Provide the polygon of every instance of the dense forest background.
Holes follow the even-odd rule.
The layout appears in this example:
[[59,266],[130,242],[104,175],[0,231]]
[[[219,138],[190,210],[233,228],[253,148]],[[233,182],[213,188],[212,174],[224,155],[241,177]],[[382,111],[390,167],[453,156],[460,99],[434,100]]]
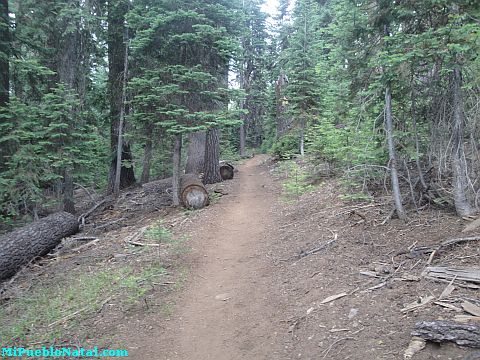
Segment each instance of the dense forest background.
[[309,165],[311,176],[335,175],[341,178],[347,198],[367,201],[380,192],[390,194],[399,218],[428,204],[446,207],[463,217],[475,213],[480,207],[480,107],[480,67],[479,52],[480,6],[477,1],[416,0],[398,1],[374,0],[315,0],[280,1],[277,18],[271,24],[261,9],[262,1],[79,0],[17,1],[0,0],[0,222],[7,225],[22,219],[36,218],[56,207],[75,213],[75,189],[84,188],[117,195],[120,189],[173,175],[174,186],[183,171],[202,173],[206,184],[220,181],[218,160],[245,157],[249,150],[270,152],[279,160],[297,158]]

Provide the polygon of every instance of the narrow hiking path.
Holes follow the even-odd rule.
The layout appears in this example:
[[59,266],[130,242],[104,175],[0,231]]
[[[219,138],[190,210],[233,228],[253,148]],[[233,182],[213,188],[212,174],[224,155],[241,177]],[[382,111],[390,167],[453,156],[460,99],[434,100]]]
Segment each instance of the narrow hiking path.
[[[419,215],[414,225],[396,219],[382,225],[391,208],[382,202],[360,203],[342,201],[342,191],[334,178],[291,202],[279,201],[279,183],[270,173],[266,156],[257,156],[240,166],[234,180],[225,184],[229,194],[213,205],[193,214],[179,231],[189,235],[190,252],[180,257],[186,268],[183,284],[180,276],[175,282],[181,284],[177,290],[157,294],[139,314],[126,314],[113,342],[128,349],[131,359],[180,360],[283,360],[302,359],[357,360],[361,359],[384,360],[402,359],[411,338],[410,334],[417,320],[452,319],[450,309],[434,305],[425,306],[413,312],[402,312],[403,308],[430,294],[440,296],[447,285],[422,278],[421,274],[428,259],[398,255],[411,244],[434,244],[461,232],[463,226],[455,216],[431,211]],[[426,348],[415,356],[416,360],[446,359],[463,360],[470,351],[450,344],[435,345],[428,342]],[[440,264],[446,260],[472,266],[480,254],[478,249],[472,245],[449,250],[436,261]],[[476,302],[478,291],[458,288],[451,300],[459,306],[464,298]],[[308,253],[312,248],[322,250]]]
[[266,255],[275,227],[274,212],[278,195],[266,168],[261,166],[267,157],[258,156],[241,165],[227,200],[209,209],[203,225],[192,234],[191,268],[184,289],[179,292],[173,312],[167,321],[160,315],[158,320],[166,323],[160,330],[145,334],[129,334],[128,343],[133,349],[131,359],[147,359],[270,359],[280,350],[275,347],[276,327],[273,320],[281,309],[273,301],[277,300],[269,278],[273,272],[273,265]]

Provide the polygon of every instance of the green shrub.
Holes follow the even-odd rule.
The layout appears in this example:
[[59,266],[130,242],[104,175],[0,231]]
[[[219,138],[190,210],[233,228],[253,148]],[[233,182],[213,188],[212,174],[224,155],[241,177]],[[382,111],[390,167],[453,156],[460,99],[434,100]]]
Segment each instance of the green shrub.
[[299,143],[298,136],[295,134],[285,134],[275,142],[272,147],[271,150],[272,155],[276,156],[281,159],[290,159],[299,153],[299,147],[298,149]]

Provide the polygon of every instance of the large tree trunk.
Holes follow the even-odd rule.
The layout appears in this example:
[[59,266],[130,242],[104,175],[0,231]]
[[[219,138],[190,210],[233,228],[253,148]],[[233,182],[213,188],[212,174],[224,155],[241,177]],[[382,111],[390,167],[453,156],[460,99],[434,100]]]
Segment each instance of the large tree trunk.
[[64,212],[60,212],[47,217],[23,227],[10,233],[0,236],[0,281],[13,275],[23,266],[27,264],[36,257],[45,255],[58,245],[62,238],[75,234],[78,230],[79,225],[76,217],[71,214]]
[[180,189],[181,185],[181,158],[182,138],[182,134],[176,134],[174,139],[173,160],[173,169],[172,186],[173,206],[179,206],[181,203]]
[[[125,18],[128,8],[128,2],[125,0],[113,0],[108,2],[108,57],[109,67],[108,90],[110,112],[111,134],[111,162],[108,183],[108,192],[113,193],[116,174],[116,161],[118,142],[119,141],[118,134],[124,132],[124,128],[119,131],[121,110],[123,105],[122,87],[125,57],[125,44],[124,40],[125,24]],[[128,143],[124,142],[122,146],[122,164],[120,174],[120,188],[124,188],[130,186],[135,183],[135,178],[133,166],[125,166],[125,163],[132,162],[132,155],[130,147]]]
[[8,0],[0,0],[0,53],[2,53],[2,56],[0,56],[0,107],[5,107],[9,100],[9,90],[10,86],[9,67],[10,45],[10,34],[9,15]]
[[[0,0],[0,109],[6,107],[9,101],[10,76],[9,69],[10,43],[10,31],[8,9],[8,0]],[[9,143],[4,143],[0,148],[0,172],[6,168],[6,164],[9,153]]]
[[210,128],[207,132],[206,138],[205,157],[205,161],[203,182],[206,184],[211,184],[221,182],[222,180],[220,173],[219,156],[219,132],[218,128]]
[[75,214],[74,190],[74,186],[73,179],[68,169],[64,169],[63,182],[63,191],[64,195],[63,202],[63,210],[69,213],[74,214]]
[[385,90],[385,115],[386,133],[388,145],[389,157],[389,163],[392,186],[393,197],[397,214],[400,219],[404,220],[406,216],[403,206],[398,177],[397,168],[397,159],[395,150],[395,146],[393,132],[392,102],[391,91],[388,84]]
[[455,66],[453,73],[453,150],[452,157],[453,179],[453,194],[456,211],[459,216],[465,216],[472,215],[474,211],[467,198],[466,189],[468,188],[467,171],[464,147],[464,129],[465,119],[463,110],[463,102],[461,94],[461,72],[458,66]]
[[123,148],[124,138],[125,111],[126,93],[126,84],[128,72],[128,42],[125,45],[125,50],[123,72],[122,80],[121,97],[120,110],[118,130],[117,138],[116,161],[115,173],[114,188],[114,195],[118,196],[120,192],[120,183],[122,163],[122,158],[121,153]]
[[206,135],[206,131],[197,131],[188,135],[189,143],[188,149],[187,160],[185,169],[185,173],[189,173],[198,174],[202,173],[204,169],[205,155]]
[[288,84],[288,80],[285,74],[281,74],[278,78],[275,85],[276,101],[276,109],[277,131],[277,138],[280,138],[288,129],[287,117],[286,112],[286,107],[287,101],[285,96],[286,88]]
[[[61,37],[58,58],[56,64],[58,67],[57,72],[59,81],[66,86],[67,89],[76,95],[80,93],[78,88],[79,80],[84,74],[81,73],[81,60],[82,54],[80,53],[81,45],[80,21],[75,19],[74,26],[74,30],[70,31],[65,31],[65,34]],[[75,215],[74,190],[73,167],[68,166],[62,169],[63,210]],[[77,116],[81,109],[75,106],[70,109],[72,119],[69,123],[69,132],[73,132],[77,120]],[[80,7],[79,0],[69,0],[68,4],[74,7]],[[71,144],[71,140],[67,136],[61,146],[65,146]],[[63,22],[62,29],[66,29],[69,24]]]
[[246,155],[246,137],[245,122],[245,118],[242,114],[242,122],[239,128],[239,153],[241,157],[245,157]]

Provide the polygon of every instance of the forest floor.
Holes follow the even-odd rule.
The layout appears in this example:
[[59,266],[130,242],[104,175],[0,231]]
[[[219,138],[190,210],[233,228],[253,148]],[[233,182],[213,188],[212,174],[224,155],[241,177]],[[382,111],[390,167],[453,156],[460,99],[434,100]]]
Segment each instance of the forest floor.
[[[429,257],[411,257],[394,255],[414,244],[423,245],[436,243],[458,234],[466,222],[439,211],[428,211],[406,224],[397,220],[381,224],[391,209],[383,203],[355,204],[343,202],[335,181],[326,181],[314,191],[289,202],[282,200],[281,178],[276,180],[265,156],[258,156],[244,163],[229,189],[229,195],[194,219],[184,231],[189,232],[191,250],[184,260],[190,271],[182,290],[170,294],[168,299],[174,303],[169,315],[148,317],[149,331],[145,332],[145,318],[139,318],[118,335],[122,342],[132,348],[131,356],[136,359],[232,359],[402,359],[411,338],[410,333],[416,321],[453,318],[451,310],[431,303],[412,312],[400,311],[408,304],[431,295],[438,298],[447,284],[422,279],[420,275]],[[439,256],[438,262],[448,265],[478,265],[479,249],[477,245],[464,245]],[[441,345],[428,344],[426,349],[416,355],[414,359],[463,359],[469,351],[449,344]],[[469,299],[478,301],[479,290],[457,288],[448,300],[453,304]],[[322,304],[327,297],[344,293],[344,297]],[[360,271],[368,272],[376,277],[361,275]],[[322,249],[308,255],[309,250]]]
[[[361,203],[342,200],[342,191],[336,179],[327,179],[306,194],[286,199],[283,185],[286,180],[266,156],[258,155],[241,165],[234,179],[215,186],[224,196],[213,198],[212,205],[199,211],[181,211],[166,209],[129,216],[115,208],[107,208],[100,216],[104,224],[122,225],[112,229],[100,224],[98,215],[86,229],[85,235],[99,237],[95,241],[59,252],[22,273],[3,296],[0,314],[3,326],[17,329],[0,333],[0,337],[15,339],[19,343],[96,346],[127,349],[131,359],[160,359],[164,360],[311,359],[353,360],[402,359],[411,339],[410,333],[417,321],[450,319],[459,314],[465,300],[480,306],[480,290],[455,285],[455,290],[436,304],[448,284],[421,277],[429,259],[429,254],[409,252],[414,247],[436,244],[444,240],[473,234],[461,233],[468,222],[444,211],[430,208],[412,216],[406,223],[389,217],[391,205],[387,199]],[[480,257],[478,242],[470,242],[446,249],[431,259],[431,266],[478,266]],[[472,351],[447,343],[440,345],[428,343],[426,348],[415,355],[412,359],[463,359]],[[408,304],[419,303],[430,296],[430,302],[415,309],[402,311]],[[33,303],[41,303],[45,293],[45,309],[32,307]],[[36,323],[28,322],[28,311],[35,312]],[[39,318],[38,313],[49,313],[49,318]]]

